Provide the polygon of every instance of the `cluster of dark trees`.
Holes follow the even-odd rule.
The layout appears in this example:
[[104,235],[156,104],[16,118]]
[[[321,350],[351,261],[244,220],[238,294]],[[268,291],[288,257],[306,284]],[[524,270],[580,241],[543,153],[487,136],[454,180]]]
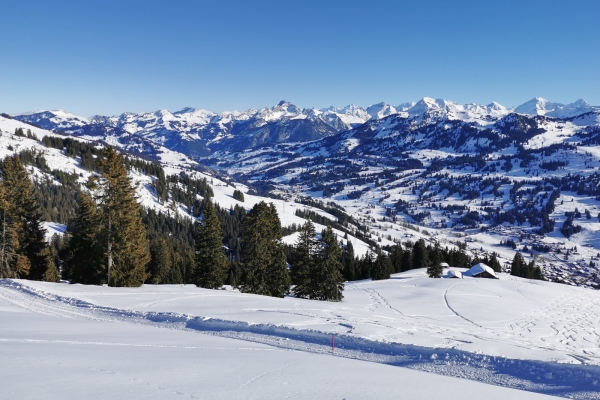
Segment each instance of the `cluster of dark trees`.
[[574,218],[577,218],[576,214],[572,212],[567,212],[566,214],[567,218],[564,222],[562,227],[560,229],[561,233],[566,237],[568,238],[572,235],[576,233],[579,233],[582,229],[582,227],[573,223],[574,222]]
[[6,157],[0,164],[0,170],[2,177],[0,184],[0,278],[21,278],[56,282],[60,280],[59,273],[45,238],[45,231],[42,225],[42,216],[39,210],[36,190],[25,168],[17,156]]
[[527,263],[521,253],[517,252],[514,257],[511,266],[511,275],[531,279],[544,280],[540,267],[536,266],[533,260]]
[[436,278],[442,276],[442,262],[452,267],[468,267],[475,263],[483,262],[491,267],[498,273],[502,270],[496,254],[472,257],[466,253],[466,247],[463,242],[456,248],[443,248],[436,244],[428,246],[422,238],[413,243],[407,242],[383,248],[387,253],[378,249],[375,253],[371,252],[360,258],[355,257],[352,244],[349,239],[342,250],[341,261],[343,267],[342,274],[345,280],[374,279],[388,279],[391,274],[419,268],[427,268],[427,272],[430,277]]
[[323,230],[320,241],[318,241],[313,223],[309,220],[300,229],[298,239],[293,249],[292,258],[291,278],[294,285],[293,292],[297,297],[321,300],[339,301],[343,298],[344,280],[342,273],[343,266],[341,262],[342,251],[338,243],[336,235],[330,226]]

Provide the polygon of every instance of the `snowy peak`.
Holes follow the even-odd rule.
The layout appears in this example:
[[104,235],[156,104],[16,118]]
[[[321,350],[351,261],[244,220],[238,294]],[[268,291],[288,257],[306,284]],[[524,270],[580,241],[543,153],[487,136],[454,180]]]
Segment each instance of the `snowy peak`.
[[513,111],[496,102],[493,102],[487,106],[472,103],[463,105],[450,101],[442,99],[434,99],[429,97],[425,97],[416,103],[405,103],[398,106],[399,112],[408,117],[416,118],[426,123],[436,121],[441,121],[446,119],[455,120],[459,120],[467,122],[476,122],[480,124],[486,125],[508,114]]
[[590,105],[582,99],[581,99],[569,104],[554,103],[540,97],[536,97],[515,108],[515,112],[532,116],[539,115],[543,115],[556,118],[570,118],[590,112],[600,110],[600,107],[592,106]]
[[416,102],[407,102],[399,104],[395,107],[397,111],[402,112],[404,112],[413,107],[416,105]]
[[375,104],[368,107],[366,111],[372,119],[381,119],[390,115],[396,114],[397,112],[396,108],[388,104],[381,102],[382,103]]
[[80,127],[89,124],[89,120],[87,118],[78,116],[63,110],[37,110],[31,112],[19,114],[14,116],[17,119],[24,122],[38,126],[44,129],[53,130],[57,129],[57,130],[75,127]]
[[515,108],[515,112],[522,114],[531,115],[543,115],[555,110],[553,109],[560,104],[556,103],[552,103],[541,97],[536,97],[532,99]]

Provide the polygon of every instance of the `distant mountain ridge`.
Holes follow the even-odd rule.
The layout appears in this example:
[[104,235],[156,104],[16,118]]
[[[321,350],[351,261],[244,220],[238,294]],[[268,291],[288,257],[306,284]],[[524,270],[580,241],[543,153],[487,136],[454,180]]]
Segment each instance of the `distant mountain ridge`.
[[395,106],[382,102],[365,108],[351,104],[343,108],[331,107],[321,109],[313,108],[301,108],[285,100],[270,108],[252,109],[242,112],[234,111],[217,113],[201,109],[187,108],[174,112],[163,110],[152,112],[132,113],[128,112],[115,116],[93,116],[89,118],[78,116],[62,110],[42,111],[13,115],[15,119],[47,129],[77,136],[92,136],[106,141],[119,140],[124,146],[136,136],[134,142],[147,141],[195,157],[207,156],[217,151],[236,151],[279,143],[302,142],[324,139],[346,131],[360,130],[362,125],[390,118],[405,120],[401,125],[409,120],[412,128],[438,124],[444,121],[459,121],[483,127],[493,125],[510,114],[516,114],[563,119],[573,118],[588,113],[600,113],[600,107],[592,106],[581,99],[571,104],[554,103],[538,97],[514,108],[507,108],[495,102],[487,105],[469,104],[462,105],[451,101],[425,97],[417,102],[405,103]]

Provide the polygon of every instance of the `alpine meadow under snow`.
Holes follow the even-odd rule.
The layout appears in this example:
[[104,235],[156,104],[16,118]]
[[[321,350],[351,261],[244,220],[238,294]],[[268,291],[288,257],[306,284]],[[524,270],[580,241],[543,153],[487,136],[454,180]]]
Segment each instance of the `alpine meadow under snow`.
[[[538,97],[516,107],[456,103],[427,97],[417,102],[303,109],[285,101],[267,109],[216,113],[197,109],[83,117],[64,111],[42,111],[0,116],[0,155],[3,180],[0,186],[1,264],[13,273],[0,282],[0,351],[4,393],[10,398],[261,398],[344,399],[373,398],[541,398],[547,395],[586,399],[600,399],[600,109],[582,100],[562,105]],[[11,161],[29,175],[34,186],[22,198],[37,202],[40,210],[22,210],[7,177]],[[55,274],[27,275],[39,256]],[[140,260],[136,276],[125,282],[121,269]],[[123,250],[119,237],[137,237],[133,250]],[[480,262],[482,275],[498,279],[475,278],[467,269]],[[32,253],[33,235],[48,242]],[[40,378],[24,388],[22,377],[33,374]],[[38,231],[18,222],[27,219]]]

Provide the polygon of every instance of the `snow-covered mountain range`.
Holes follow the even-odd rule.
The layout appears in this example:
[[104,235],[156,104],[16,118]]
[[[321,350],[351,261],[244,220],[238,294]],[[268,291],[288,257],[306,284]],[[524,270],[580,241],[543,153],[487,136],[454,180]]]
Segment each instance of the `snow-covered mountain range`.
[[592,106],[582,100],[569,104],[552,103],[542,98],[535,98],[517,107],[508,108],[494,102],[488,105],[469,104],[463,105],[450,101],[425,97],[419,101],[394,106],[384,103],[375,104],[365,108],[351,104],[342,108],[331,107],[322,109],[301,108],[284,100],[271,108],[252,109],[242,112],[235,111],[218,113],[194,108],[187,108],[174,112],[163,110],[153,112],[135,113],[127,112],[117,116],[93,116],[89,118],[74,115],[62,110],[32,112],[14,115],[13,118],[50,130],[80,136],[100,136],[128,142],[133,136],[193,157],[206,156],[221,150],[236,151],[254,147],[279,143],[302,142],[326,138],[342,132],[354,130],[369,122],[384,120],[391,116],[406,122],[402,125],[417,127],[449,121],[459,121],[483,127],[493,124],[511,114],[530,116],[544,116],[549,118],[568,119],[591,113],[597,115],[592,124],[597,123],[600,107]]

